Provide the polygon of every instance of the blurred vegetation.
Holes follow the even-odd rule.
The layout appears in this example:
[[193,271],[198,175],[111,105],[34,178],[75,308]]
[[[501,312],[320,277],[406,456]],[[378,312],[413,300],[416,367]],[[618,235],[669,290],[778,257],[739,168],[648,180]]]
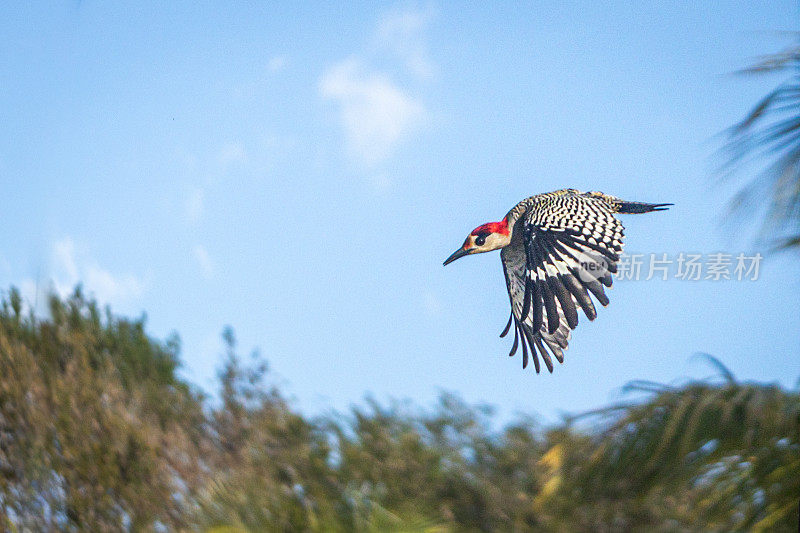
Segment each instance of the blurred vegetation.
[[127,320],[102,311],[78,290],[69,299],[49,298],[49,319],[32,316],[13,287],[1,302],[0,323],[0,520],[7,531],[257,531],[595,531],[796,530],[800,491],[800,393],[771,385],[738,382],[723,369],[721,379],[673,387],[643,382],[629,386],[641,398],[543,428],[527,418],[495,430],[491,408],[468,405],[452,395],[443,395],[435,409],[425,411],[408,404],[383,405],[371,399],[348,413],[311,420],[296,411],[279,390],[268,385],[268,368],[261,357],[241,358],[231,329],[222,333],[226,347],[215,396],[207,399],[179,376],[179,340],[158,341],[146,335],[143,320]]
[[786,78],[753,107],[741,121],[729,129],[724,170],[726,175],[741,172],[749,176],[754,166],[757,170],[753,178],[737,193],[732,202],[733,212],[746,214],[745,219],[752,218],[754,213],[762,218],[761,239],[777,249],[800,249],[800,45],[794,45],[780,52],[762,57],[751,66],[741,71],[742,74],[757,76],[781,74]]

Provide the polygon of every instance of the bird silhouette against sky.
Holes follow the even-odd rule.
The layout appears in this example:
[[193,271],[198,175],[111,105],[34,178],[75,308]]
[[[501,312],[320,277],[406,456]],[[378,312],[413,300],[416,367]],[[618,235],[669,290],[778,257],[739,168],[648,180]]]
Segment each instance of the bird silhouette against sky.
[[540,370],[539,354],[550,372],[554,369],[550,353],[563,364],[563,352],[567,347],[571,332],[578,324],[578,308],[591,320],[598,316],[591,295],[605,307],[609,302],[603,287],[610,287],[623,247],[623,225],[613,214],[638,214],[664,210],[672,204],[654,204],[626,201],[598,192],[581,192],[574,189],[563,189],[526,198],[513,207],[501,221],[482,224],[469,234],[461,247],[443,262],[445,266],[463,256],[501,249],[500,254],[511,304],[511,317],[500,336],[505,337],[514,326],[514,341],[509,355],[514,356],[521,341],[524,369],[528,364],[529,349],[537,374]]

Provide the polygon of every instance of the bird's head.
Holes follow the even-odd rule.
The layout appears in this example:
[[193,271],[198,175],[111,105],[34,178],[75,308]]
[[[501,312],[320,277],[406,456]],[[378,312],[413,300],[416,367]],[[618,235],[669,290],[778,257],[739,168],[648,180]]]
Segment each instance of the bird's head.
[[509,244],[510,240],[510,232],[506,217],[502,221],[483,224],[474,229],[467,237],[462,246],[443,262],[444,266],[466,255],[487,252],[501,248]]

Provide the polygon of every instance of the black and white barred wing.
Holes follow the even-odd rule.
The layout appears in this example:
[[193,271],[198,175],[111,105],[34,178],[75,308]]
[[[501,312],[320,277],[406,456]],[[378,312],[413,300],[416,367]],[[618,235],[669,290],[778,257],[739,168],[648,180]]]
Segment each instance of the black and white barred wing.
[[[514,356],[521,342],[523,362],[523,368],[527,367],[529,359],[528,354],[530,350],[537,373],[541,370],[537,350],[541,355],[551,373],[553,367],[551,358],[544,346],[546,345],[559,361],[563,363],[563,351],[567,346],[571,331],[566,323],[560,324],[557,330],[551,335],[543,323],[543,305],[541,299],[533,297],[535,285],[527,283],[528,275],[526,249],[521,236],[518,245],[514,245],[517,239],[512,236],[512,244],[501,249],[501,256],[512,309],[508,323],[500,336],[504,337],[514,325],[514,340],[509,356]],[[534,329],[536,323],[540,324],[539,329]]]
[[510,355],[514,355],[521,339],[523,354],[523,367],[527,367],[529,347],[537,373],[540,367],[537,355],[541,355],[549,371],[554,370],[550,353],[559,361],[563,363],[563,350],[567,348],[571,330],[577,326],[579,308],[592,321],[597,315],[591,295],[604,306],[610,303],[603,288],[612,286],[612,274],[616,272],[619,255],[622,251],[623,228],[603,199],[581,195],[545,199],[541,205],[534,205],[517,221],[512,236],[512,241],[501,253],[512,310],[508,325],[501,336],[505,336],[514,324],[515,338]]

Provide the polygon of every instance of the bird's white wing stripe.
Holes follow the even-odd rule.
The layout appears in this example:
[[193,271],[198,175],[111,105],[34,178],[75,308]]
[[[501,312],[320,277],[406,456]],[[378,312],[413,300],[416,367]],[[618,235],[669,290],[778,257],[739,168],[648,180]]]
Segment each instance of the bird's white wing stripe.
[[581,193],[571,189],[535,196],[522,201],[509,213],[508,219],[513,225],[511,242],[501,252],[512,309],[511,323],[515,326],[515,335],[523,337],[523,367],[527,363],[525,345],[527,341],[538,370],[537,354],[541,354],[548,368],[552,372],[551,354],[561,361],[569,340],[571,329],[577,326],[579,309],[591,320],[597,316],[591,295],[603,305],[609,304],[603,287],[610,287],[623,246],[624,231],[622,225],[613,214],[620,210],[620,200],[597,193]]

